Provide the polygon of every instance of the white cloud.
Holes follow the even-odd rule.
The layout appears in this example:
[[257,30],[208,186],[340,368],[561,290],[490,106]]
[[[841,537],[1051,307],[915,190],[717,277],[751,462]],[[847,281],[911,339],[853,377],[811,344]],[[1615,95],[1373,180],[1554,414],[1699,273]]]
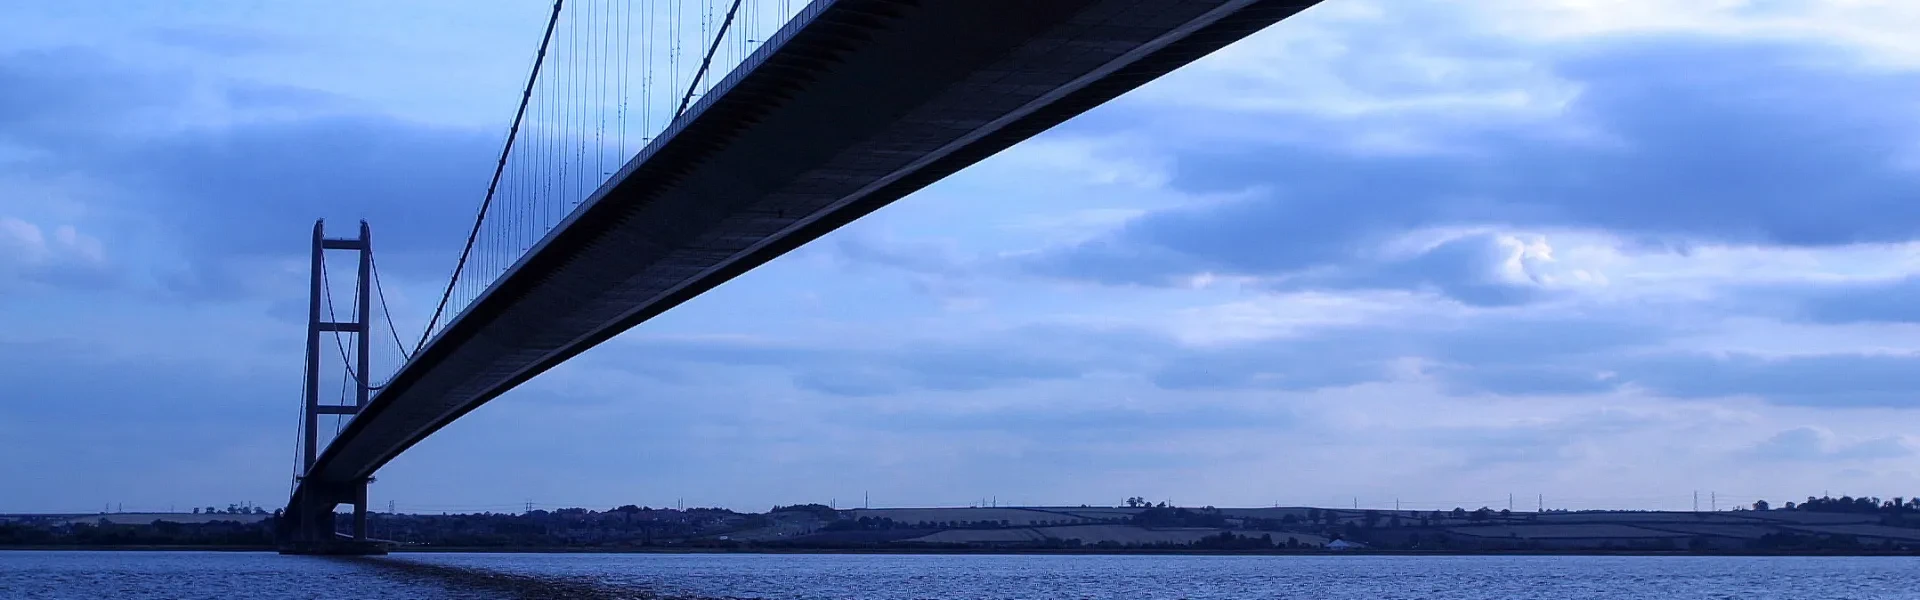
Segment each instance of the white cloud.
[[1586,86],[1556,69],[1557,60],[1591,51],[1594,45],[1648,37],[1735,42],[1803,44],[1840,49],[1838,56],[1802,56],[1835,69],[1920,69],[1920,4],[1898,0],[1494,0],[1470,2],[1435,0],[1345,0],[1326,2],[1141,89],[1124,103],[1155,108],[1155,119],[1181,134],[1168,143],[1204,143],[1208,140],[1293,142],[1366,155],[1413,155],[1473,152],[1454,134],[1498,127],[1539,137],[1603,144],[1619,142],[1568,112]]
[[1806,43],[1841,46],[1856,51],[1869,65],[1892,68],[1920,68],[1920,38],[1912,34],[1920,28],[1920,4],[1901,0],[1496,0],[1472,4],[1478,20],[1498,34],[1528,41],[1564,43],[1602,37],[1656,35]]
[[1374,252],[1381,258],[1409,258],[1449,241],[1475,235],[1492,235],[1506,251],[1497,269],[1510,283],[1536,285],[1544,289],[1578,292],[1594,300],[1665,299],[1710,302],[1757,286],[1883,282],[1920,274],[1920,243],[1867,243],[1819,247],[1797,247],[1715,243],[1649,244],[1598,229],[1526,228],[1492,225],[1475,227],[1459,226],[1416,229],[1382,242]]
[[0,272],[8,271],[38,277],[49,275],[47,271],[68,269],[91,270],[104,267],[106,263],[104,247],[98,239],[81,233],[71,226],[65,225],[56,226],[49,232],[37,225],[18,218],[0,216]]
[[1381,39],[1381,22],[1327,20],[1322,12],[1311,12],[1253,36],[1146,89],[1142,100],[1169,106],[1256,113],[1308,115],[1331,119],[1356,120],[1414,115],[1471,118],[1481,115],[1555,115],[1578,93],[1579,85],[1558,76],[1539,59],[1512,55],[1467,54],[1436,44],[1430,37],[1412,36],[1392,41]]

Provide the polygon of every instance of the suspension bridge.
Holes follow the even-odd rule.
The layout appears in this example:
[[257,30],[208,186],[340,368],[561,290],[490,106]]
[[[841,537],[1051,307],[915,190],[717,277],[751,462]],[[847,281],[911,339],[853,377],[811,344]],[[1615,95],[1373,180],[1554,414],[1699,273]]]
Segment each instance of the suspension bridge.
[[[386,315],[371,231],[364,221],[353,237],[332,238],[316,223],[302,422],[289,503],[279,524],[283,551],[297,553],[372,553],[382,548],[366,537],[367,484],[382,466],[447,424],[577,354],[872,211],[1319,2],[1308,0],[556,0],[551,6],[507,139],[455,266],[423,333],[404,341],[389,315],[374,321],[374,299]],[[325,259],[329,251],[358,253],[357,278],[346,321],[336,309]],[[391,337],[397,367],[384,382],[373,382],[374,339]],[[321,398],[322,358],[336,354],[344,371],[339,398]],[[351,526],[335,523],[339,505],[353,506]],[[331,440],[321,447],[321,421],[334,418]]]

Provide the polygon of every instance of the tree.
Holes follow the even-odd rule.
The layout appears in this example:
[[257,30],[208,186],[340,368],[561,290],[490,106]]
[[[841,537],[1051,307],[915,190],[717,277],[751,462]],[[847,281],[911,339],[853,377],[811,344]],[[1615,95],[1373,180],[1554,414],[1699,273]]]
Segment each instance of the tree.
[[1758,511],[1766,511],[1770,510],[1770,506],[1768,502],[1763,499],[1762,500],[1758,500],[1753,503],[1753,510]]
[[201,510],[200,508],[196,507],[192,509],[192,514],[200,514]]

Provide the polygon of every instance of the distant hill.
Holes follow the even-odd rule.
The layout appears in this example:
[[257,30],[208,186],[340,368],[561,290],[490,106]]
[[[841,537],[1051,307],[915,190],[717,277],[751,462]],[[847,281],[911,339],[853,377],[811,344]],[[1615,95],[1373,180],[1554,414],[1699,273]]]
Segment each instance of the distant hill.
[[[1791,509],[1706,512],[1611,511],[1508,512],[1491,510],[1403,511],[1287,507],[1253,508],[1177,507],[1154,505],[839,509],[817,504],[784,505],[764,514],[712,508],[677,509],[624,506],[603,511],[577,508],[509,514],[420,515],[372,514],[369,521],[375,535],[414,549],[450,548],[515,550],[586,549],[952,550],[1214,550],[1247,552],[1384,551],[1407,552],[1621,552],[1802,553],[1920,553],[1920,501],[1817,498]],[[124,513],[118,514],[0,515],[0,546],[262,544],[271,542],[271,514]]]
[[1341,539],[1340,548],[1405,551],[1693,551],[1726,552],[1853,551],[1913,551],[1920,548],[1920,511],[1894,510],[1872,513],[1836,513],[1793,510],[1702,512],[1605,511],[1522,513],[1498,511],[1390,511],[1312,508],[1050,507],[1004,508],[902,508],[845,510],[803,534],[792,530],[774,539],[743,531],[731,538],[794,548],[825,547],[1115,548],[1216,548],[1242,550],[1319,549]]

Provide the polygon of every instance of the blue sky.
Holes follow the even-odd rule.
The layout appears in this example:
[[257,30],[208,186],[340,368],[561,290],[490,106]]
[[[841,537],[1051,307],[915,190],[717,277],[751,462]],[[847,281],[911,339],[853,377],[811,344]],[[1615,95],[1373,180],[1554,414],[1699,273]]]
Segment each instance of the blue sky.
[[[389,465],[372,491],[376,503],[423,511],[674,502],[752,509],[800,501],[909,505],[1109,503],[1134,495],[1213,505],[1324,504],[1448,508],[1544,498],[1556,507],[1689,508],[1694,489],[1735,502],[1837,493],[1920,494],[1920,302],[1920,6],[1894,0],[1330,1],[904,200],[639,328],[475,412]],[[0,396],[0,512],[284,502],[299,387],[307,231],[314,218],[372,220],[391,306],[405,331],[423,325],[479,199],[538,34],[546,2],[262,3],[231,0],[160,9],[130,1],[110,10],[43,3],[0,11]]]

